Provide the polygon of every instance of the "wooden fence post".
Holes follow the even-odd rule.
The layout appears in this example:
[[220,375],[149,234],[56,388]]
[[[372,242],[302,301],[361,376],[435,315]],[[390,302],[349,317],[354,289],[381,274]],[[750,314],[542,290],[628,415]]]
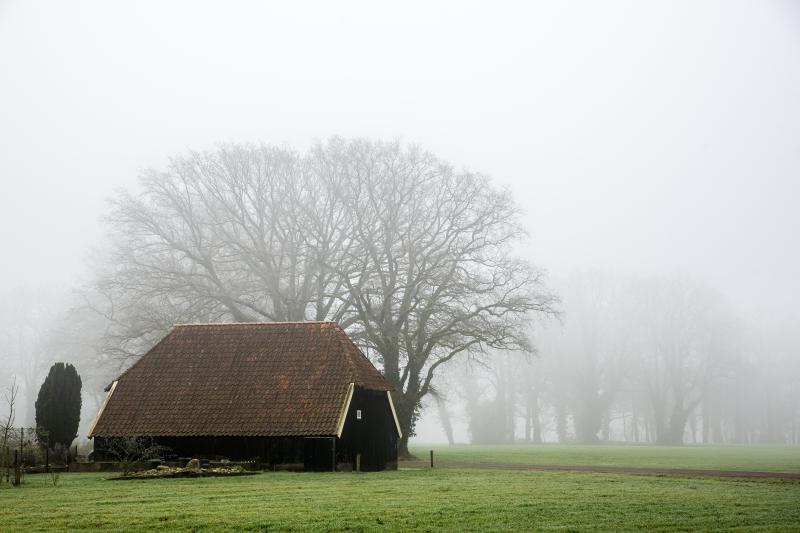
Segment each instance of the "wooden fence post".
[[20,459],[18,452],[18,450],[15,450],[14,457],[14,479],[13,486],[19,486],[21,482],[21,478]]
[[430,468],[434,468],[434,451],[432,450],[430,450]]

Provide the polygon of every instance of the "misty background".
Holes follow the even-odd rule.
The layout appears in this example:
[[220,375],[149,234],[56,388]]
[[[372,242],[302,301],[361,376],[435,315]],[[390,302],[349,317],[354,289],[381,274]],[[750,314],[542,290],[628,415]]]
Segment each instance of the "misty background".
[[[515,196],[531,238],[516,253],[547,269],[552,287],[564,297],[563,322],[537,326],[539,361],[568,361],[547,335],[571,325],[569,292],[588,278],[604,286],[634,284],[646,279],[686,279],[711,291],[733,325],[719,337],[732,340],[762,372],[786,378],[797,418],[800,371],[800,277],[800,216],[796,207],[800,190],[800,7],[796,2],[636,2],[402,3],[294,3],[290,6],[232,2],[49,3],[0,1],[0,339],[0,387],[14,374],[23,381],[23,418],[31,416],[33,399],[51,361],[81,357],[87,347],[52,341],[52,329],[73,304],[73,291],[92,276],[88,266],[105,244],[107,201],[120,187],[135,191],[142,168],[164,169],[170,156],[214,148],[218,142],[265,142],[303,149],[334,135],[415,142],[457,167],[484,173]],[[485,376],[503,371],[499,365],[476,370],[450,369],[443,383],[458,442],[470,440],[465,392],[471,382],[458,372],[470,372],[489,399]],[[441,413],[429,401],[416,431],[421,442],[445,440]],[[84,418],[91,418],[112,369],[84,378]],[[532,364],[504,354],[494,359],[517,370]],[[545,430],[545,441],[559,438],[555,421]],[[620,313],[615,325],[631,324],[631,314]],[[515,437],[524,437],[521,422]]]

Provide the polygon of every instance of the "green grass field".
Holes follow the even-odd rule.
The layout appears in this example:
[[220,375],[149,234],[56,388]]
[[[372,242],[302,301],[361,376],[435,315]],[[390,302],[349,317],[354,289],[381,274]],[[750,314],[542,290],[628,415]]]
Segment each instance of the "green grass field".
[[427,460],[430,448],[434,450],[435,460],[479,463],[508,463],[647,467],[682,468],[728,470],[748,470],[800,472],[800,447],[772,446],[686,446],[678,447],[622,445],[570,445],[547,444],[543,445],[498,445],[486,446],[454,445],[413,446],[410,451],[420,458]]
[[[609,531],[643,530],[659,531],[716,530],[800,531],[800,480],[726,478],[557,472],[440,469],[418,469],[391,472],[352,474],[265,473],[254,476],[226,478],[105,481],[110,474],[62,474],[55,488],[49,475],[29,475],[21,488],[0,485],[0,531],[377,531]],[[619,465],[639,465],[752,468],[753,454],[761,457],[760,465],[773,465],[776,470],[789,470],[796,454],[792,449],[764,448],[737,451],[722,458],[695,448],[668,449],[648,448],[627,460],[618,447],[463,447],[436,450],[442,456],[461,461],[492,461],[527,462],[542,462],[540,448],[547,448],[553,462],[562,463],[571,457],[583,457],[589,464],[616,459]]]

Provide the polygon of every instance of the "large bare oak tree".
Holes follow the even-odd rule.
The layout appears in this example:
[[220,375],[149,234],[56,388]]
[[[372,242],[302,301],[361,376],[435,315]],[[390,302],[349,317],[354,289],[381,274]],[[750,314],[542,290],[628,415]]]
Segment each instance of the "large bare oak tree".
[[227,145],[210,152],[195,152],[172,159],[165,171],[149,170],[143,174],[138,192],[122,192],[113,199],[110,215],[111,249],[100,268],[90,301],[110,322],[105,349],[121,357],[138,356],[176,321],[248,321],[337,320],[379,365],[394,388],[398,414],[404,434],[400,452],[405,454],[421,401],[431,391],[434,378],[445,363],[460,355],[483,353],[487,349],[529,350],[524,324],[533,313],[551,313],[555,298],[544,286],[542,272],[513,255],[524,234],[518,209],[509,193],[496,189],[484,175],[457,171],[428,152],[396,143],[334,138],[301,154],[287,148],[262,145]]

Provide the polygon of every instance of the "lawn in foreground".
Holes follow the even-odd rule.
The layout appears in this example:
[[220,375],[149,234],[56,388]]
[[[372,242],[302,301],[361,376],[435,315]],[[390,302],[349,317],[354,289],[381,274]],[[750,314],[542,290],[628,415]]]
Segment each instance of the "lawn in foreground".
[[102,474],[62,474],[59,487],[53,487],[48,475],[28,476],[24,488],[0,488],[0,528],[4,531],[146,531],[158,530],[197,531],[419,531],[644,530],[751,529],[784,531],[800,529],[800,481],[752,480],[553,472],[423,469],[376,473],[266,473],[255,476],[228,478],[105,481]]
[[800,472],[800,446],[684,446],[676,447],[641,445],[609,445],[545,444],[541,445],[455,445],[411,446],[411,452],[420,458],[427,460],[430,448],[434,450],[435,460],[477,463],[510,463],[609,466],[681,468],[731,470],[748,470]]

